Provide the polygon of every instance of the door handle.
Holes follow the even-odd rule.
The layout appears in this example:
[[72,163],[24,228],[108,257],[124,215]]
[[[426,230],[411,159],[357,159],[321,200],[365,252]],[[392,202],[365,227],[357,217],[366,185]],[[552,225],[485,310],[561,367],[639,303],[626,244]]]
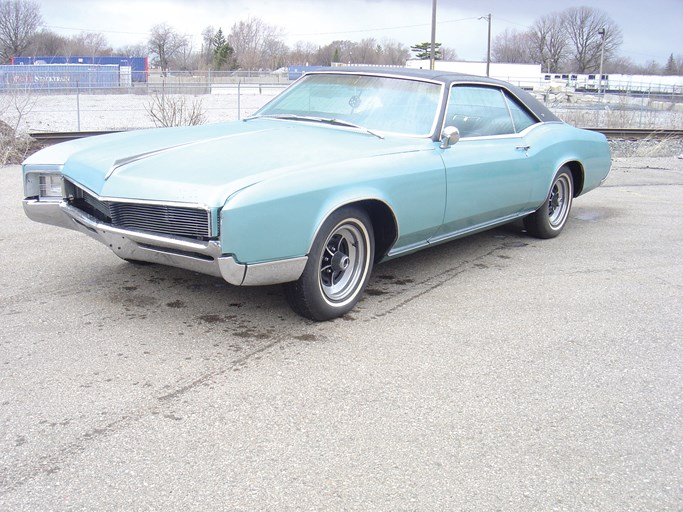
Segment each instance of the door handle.
[[517,151],[518,150],[522,150],[527,151],[530,149],[530,145],[519,145],[521,146],[516,146]]

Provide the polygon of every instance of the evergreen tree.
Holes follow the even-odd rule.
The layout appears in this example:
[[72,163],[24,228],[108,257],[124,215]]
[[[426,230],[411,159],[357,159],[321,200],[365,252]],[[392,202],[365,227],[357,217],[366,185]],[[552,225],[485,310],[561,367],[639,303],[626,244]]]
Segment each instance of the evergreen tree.
[[[427,60],[431,59],[431,42],[426,42],[411,46],[411,51],[415,53],[417,59],[422,60]],[[435,60],[442,60],[442,53],[440,49],[442,43],[435,43]]]
[[678,69],[676,61],[674,57],[673,52],[668,59],[664,69],[664,74],[667,75],[677,75],[678,73]]
[[214,53],[213,64],[214,68],[218,70],[225,69],[230,69],[233,60],[234,50],[228,42],[223,33],[220,27],[213,38],[213,55]]

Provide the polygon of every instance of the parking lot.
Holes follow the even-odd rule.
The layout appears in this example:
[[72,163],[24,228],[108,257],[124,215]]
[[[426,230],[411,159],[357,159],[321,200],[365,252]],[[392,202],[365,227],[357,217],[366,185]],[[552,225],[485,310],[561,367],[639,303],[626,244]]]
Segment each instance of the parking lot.
[[0,509],[5,510],[633,510],[681,510],[683,506],[683,336],[683,158],[633,159],[618,160],[605,186],[575,200],[570,220],[560,238],[542,241],[527,237],[519,225],[513,224],[377,266],[364,299],[351,314],[331,322],[313,323],[292,314],[279,287],[233,288],[218,279],[177,269],[129,264],[84,235],[28,221],[21,208],[22,191],[19,166],[0,168],[0,434]]

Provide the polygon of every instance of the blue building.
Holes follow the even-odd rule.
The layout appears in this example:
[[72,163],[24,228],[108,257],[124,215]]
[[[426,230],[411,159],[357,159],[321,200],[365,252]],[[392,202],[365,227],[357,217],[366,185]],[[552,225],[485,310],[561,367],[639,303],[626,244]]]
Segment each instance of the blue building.
[[78,64],[127,66],[131,68],[132,75],[131,78],[133,82],[147,82],[148,72],[148,57],[106,56],[74,56],[70,57],[60,56],[37,56],[35,57],[13,57],[12,62],[13,65],[30,65],[53,64]]

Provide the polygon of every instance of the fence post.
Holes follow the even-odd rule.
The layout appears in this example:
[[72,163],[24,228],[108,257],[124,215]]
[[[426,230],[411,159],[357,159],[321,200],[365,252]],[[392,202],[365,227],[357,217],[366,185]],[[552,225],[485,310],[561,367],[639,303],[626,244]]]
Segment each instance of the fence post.
[[76,90],[77,104],[77,131],[79,132],[81,131],[80,110],[80,90],[79,83],[77,80],[76,85],[77,92]]
[[237,119],[241,121],[241,79],[238,80],[237,88],[238,92],[237,99],[237,111],[238,109],[237,115]]

